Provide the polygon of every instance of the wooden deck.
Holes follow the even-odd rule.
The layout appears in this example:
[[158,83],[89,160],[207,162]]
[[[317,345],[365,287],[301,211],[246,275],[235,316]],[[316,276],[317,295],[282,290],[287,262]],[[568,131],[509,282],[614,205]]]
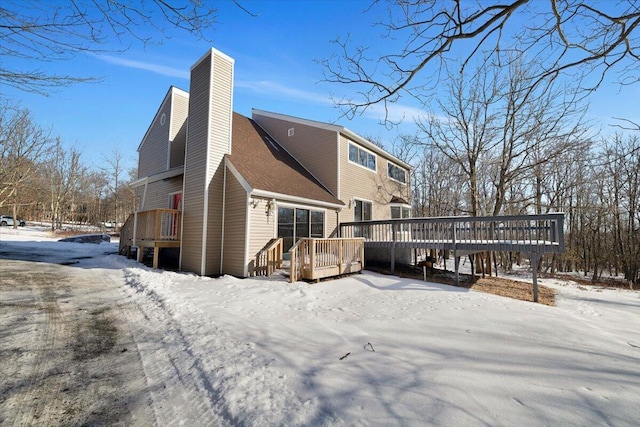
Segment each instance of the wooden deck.
[[452,250],[464,254],[486,251],[506,251],[530,253],[564,252],[564,237],[563,230],[564,214],[488,217],[455,217],[421,218],[343,223],[340,224],[340,237],[361,237],[365,239],[365,247],[403,247]]
[[275,238],[270,240],[256,256],[253,267],[248,273],[252,276],[270,276],[278,269],[283,267],[283,238]]
[[141,211],[130,215],[121,230],[120,236],[119,253],[125,255],[130,256],[132,248],[136,248],[138,262],[142,262],[143,252],[143,248],[153,248],[153,268],[158,268],[158,258],[160,249],[169,247],[180,248],[181,244],[180,238],[181,232],[181,211],[172,209],[154,209],[156,210]]
[[313,280],[317,281],[323,278],[358,272],[364,268],[364,238],[328,238],[324,239],[314,238],[302,238],[289,250],[290,258],[290,279],[292,283],[300,279]]
[[[395,267],[395,248],[420,248],[452,251],[455,261],[455,275],[458,282],[460,257],[469,254],[488,251],[520,252],[528,256],[532,262],[534,289],[534,300],[537,300],[537,264],[543,253],[564,253],[564,213],[555,214],[490,217],[457,217],[419,218],[343,223],[339,225],[340,237],[323,239],[302,238],[289,250],[290,260],[290,282],[302,279],[313,280],[361,271],[364,267],[364,248],[389,248],[392,273]],[[142,260],[142,248],[153,248],[154,255],[153,266],[157,269],[159,248],[180,247],[181,212],[173,209],[156,209],[132,214],[121,230],[120,254],[130,255],[132,248],[136,248],[138,262]],[[257,254],[249,275],[270,275],[280,268],[284,268],[282,239],[274,238]]]
[[418,218],[344,223],[340,223],[340,236],[344,238],[359,237],[363,238],[365,248],[390,248],[391,272],[395,267],[395,248],[420,248],[452,251],[454,255],[456,282],[459,282],[459,265],[460,257],[469,254],[490,251],[520,252],[530,257],[532,263],[534,290],[534,300],[537,300],[537,264],[544,253],[564,253],[564,214],[559,213],[552,214],[512,216]]

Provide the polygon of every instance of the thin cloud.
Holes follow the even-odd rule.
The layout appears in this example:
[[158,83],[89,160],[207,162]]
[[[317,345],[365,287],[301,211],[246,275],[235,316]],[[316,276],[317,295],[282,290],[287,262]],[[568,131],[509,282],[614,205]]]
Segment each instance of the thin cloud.
[[332,102],[329,96],[307,91],[291,88],[272,81],[235,81],[235,87],[247,89],[258,93],[283,97],[290,99],[311,102],[318,104],[332,105]]
[[413,122],[417,120],[424,119],[428,116],[428,112],[421,109],[397,103],[391,103],[387,104],[385,112],[385,107],[382,103],[369,106],[363,115],[363,116],[373,119],[380,120],[384,120],[386,112],[387,119],[394,123],[405,122]]
[[97,55],[98,58],[106,62],[125,67],[148,71],[165,76],[183,79],[190,79],[190,72],[187,70],[175,68],[158,64],[139,61],[104,55]]

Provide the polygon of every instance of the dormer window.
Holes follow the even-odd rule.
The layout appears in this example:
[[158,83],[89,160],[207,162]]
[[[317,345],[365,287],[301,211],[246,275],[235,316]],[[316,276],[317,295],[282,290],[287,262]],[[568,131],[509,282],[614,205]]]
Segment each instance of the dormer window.
[[374,171],[376,170],[376,155],[354,144],[349,144],[349,161],[371,170]]

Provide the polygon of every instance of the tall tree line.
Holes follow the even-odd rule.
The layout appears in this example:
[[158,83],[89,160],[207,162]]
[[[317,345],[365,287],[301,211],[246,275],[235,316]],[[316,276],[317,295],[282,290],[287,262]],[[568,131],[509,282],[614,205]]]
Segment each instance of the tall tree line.
[[105,167],[95,171],[82,161],[82,154],[77,148],[66,148],[59,137],[54,137],[51,131],[43,128],[36,123],[28,109],[23,108],[6,101],[0,110],[0,213],[11,215],[16,218],[49,223],[52,229],[60,229],[65,224],[79,224],[99,225],[106,221],[124,222],[127,214],[134,211],[137,203],[135,194],[126,184],[138,174],[132,169],[127,180],[123,169],[124,161],[122,154],[116,151],[105,156]]
[[[614,75],[621,87],[640,84],[640,11],[637,0],[606,2],[552,0],[545,2],[525,0],[466,2],[392,0],[372,3],[362,17],[369,15],[380,32],[381,43],[358,39],[357,33],[335,39],[336,52],[323,61],[325,81],[340,84],[348,94],[333,101],[350,118],[376,105],[383,107],[385,124],[392,124],[389,114],[395,102],[409,99],[420,103],[425,116],[416,118],[419,130],[416,134],[402,137],[403,144],[412,146],[415,215],[496,215],[564,211],[567,216],[565,227],[568,253],[545,260],[540,267],[552,270],[580,270],[595,278],[607,271],[624,274],[628,280],[639,281],[638,161],[640,126],[633,110],[623,133],[603,137],[592,131],[593,125],[585,121],[586,100]],[[514,260],[510,253],[497,259],[508,269]]]

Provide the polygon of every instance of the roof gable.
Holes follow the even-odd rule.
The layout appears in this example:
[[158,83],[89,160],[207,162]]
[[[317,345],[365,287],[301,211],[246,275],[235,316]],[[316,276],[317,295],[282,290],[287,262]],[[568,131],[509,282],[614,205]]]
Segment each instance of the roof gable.
[[254,121],[238,113],[234,113],[232,127],[232,152],[227,157],[231,163],[247,182],[253,190],[259,190],[338,205],[345,205],[334,196],[282,147],[274,140]]
[[[139,152],[144,143],[147,141],[147,137],[150,131],[153,127],[156,122],[161,119],[161,113],[164,109],[167,103],[171,103],[173,100],[173,95],[176,94],[184,97],[189,98],[189,93],[174,86],[171,86],[168,90],[160,105],[155,114],[153,119],[147,129],[137,149],[138,153]],[[173,114],[173,106],[171,106],[170,115]],[[171,120],[170,116],[167,120]]]
[[308,126],[334,131],[342,135],[393,162],[409,170],[412,169],[411,165],[403,161],[387,151],[345,127],[340,125],[316,121],[283,114],[265,111],[264,110],[252,109],[252,115],[260,115],[290,122],[302,124]]

